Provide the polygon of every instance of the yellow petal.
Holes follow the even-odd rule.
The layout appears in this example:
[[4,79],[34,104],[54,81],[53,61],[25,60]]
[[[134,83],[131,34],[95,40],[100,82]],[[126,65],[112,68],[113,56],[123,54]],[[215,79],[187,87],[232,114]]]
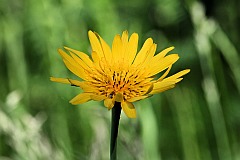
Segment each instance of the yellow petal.
[[70,53],[72,57],[83,69],[87,71],[91,71],[92,70],[88,67],[90,66],[88,66],[77,56],[71,52]]
[[125,47],[127,48],[126,52],[125,57],[127,60],[129,65],[132,64],[133,61],[135,57],[137,52],[138,42],[138,34],[134,33],[133,33],[130,38],[128,45]]
[[164,58],[167,53],[174,49],[174,47],[170,47],[168,48],[167,48],[162,51],[151,59],[152,64],[156,64],[160,62],[158,61],[160,61]]
[[170,65],[167,70],[157,81],[161,81],[162,80],[167,76],[171,69],[172,65]]
[[133,102],[141,100],[147,98],[149,96],[137,96],[139,97],[134,97],[126,100],[129,102]]
[[121,51],[123,51],[123,47],[120,35],[116,35],[114,38],[112,46],[112,50],[113,58],[114,62],[117,63],[121,61],[122,61],[123,56],[123,52]]
[[86,82],[81,82],[77,80],[69,79],[68,78],[69,83],[73,86],[79,86],[80,88],[84,88],[83,87],[85,83]]
[[70,102],[71,104],[75,105],[84,103],[92,99],[91,98],[90,96],[93,94],[89,93],[82,93],[80,94],[79,94],[73,98]]
[[58,49],[58,53],[60,54],[63,59],[67,61],[73,65],[77,65],[77,64],[71,56],[70,56],[61,49]]
[[84,83],[85,82],[80,82],[80,81],[67,78],[60,78],[50,77],[50,80],[56,82],[67,84],[71,84],[73,86],[77,86],[81,87]]
[[103,57],[104,57],[100,43],[96,35],[96,34],[91,31],[89,31],[88,34],[92,49],[92,51],[95,51],[98,55],[100,59]]
[[113,99],[108,98],[104,100],[104,106],[108,108],[109,110],[113,108],[115,101],[113,101]]
[[85,80],[87,79],[87,76],[84,70],[79,66],[77,66],[64,59],[63,60],[63,61],[67,68],[73,73],[79,77]]
[[150,93],[153,89],[153,82],[149,87],[145,94],[146,94]]
[[84,92],[93,93],[99,92],[98,91],[98,89],[93,87],[89,85],[85,82],[82,82],[80,81],[67,78],[60,78],[50,77],[50,80],[56,82],[67,84],[71,84],[73,86],[77,86],[81,88],[81,90],[82,88]]
[[140,64],[145,60],[146,56],[146,55],[148,51],[152,45],[153,44],[153,40],[150,38],[148,38],[143,45],[143,46],[137,55],[135,59],[133,64],[135,65],[133,66],[136,66]]
[[172,47],[169,47],[165,49],[159,53],[153,58],[157,60],[155,61],[158,61],[163,58],[166,54],[174,49],[173,45]]
[[176,83],[180,82],[180,81],[184,79],[182,78],[178,78],[177,80],[176,78]]
[[108,63],[110,63],[112,60],[112,55],[111,50],[108,44],[99,36],[101,44],[105,58]]
[[129,45],[128,38],[128,31],[124,31],[122,34],[121,40],[122,42],[122,52],[121,59],[121,63],[124,62],[124,64],[125,62],[124,67],[126,63],[127,65],[128,59],[127,55],[128,49],[128,43]]
[[144,68],[149,65],[154,63],[151,62],[151,61],[156,51],[157,45],[154,43],[147,52],[145,59],[144,58],[140,66],[143,68]]
[[131,102],[123,101],[122,103],[121,101],[121,106],[123,110],[127,117],[132,118],[136,118],[136,110],[134,106]]
[[102,101],[102,100],[106,99],[106,96],[102,95],[91,94],[93,95],[90,96],[92,100],[98,101]]
[[[149,64],[150,60],[152,60],[153,57],[156,51],[157,46],[158,45],[154,43],[153,45],[152,43],[152,45],[147,53],[146,58],[144,63],[145,63]],[[151,63],[152,63],[152,62],[151,61]]]
[[152,91],[151,90],[150,94],[154,94],[166,91],[167,90],[171,89],[175,87],[175,81],[159,81],[161,82],[154,83],[154,87]]
[[87,65],[91,68],[93,66],[93,62],[92,61],[87,54],[84,53],[70,48],[66,47],[64,47],[65,49],[75,54],[83,60],[86,65]]
[[86,78],[86,73],[85,73],[83,68],[70,56],[63,51],[62,49],[58,49],[59,54],[60,54],[63,59],[63,61],[68,69],[73,73],[79,77],[85,80]]
[[83,84],[82,82],[80,87],[85,91],[83,92],[94,93],[98,92],[98,89],[97,88],[92,86],[93,85],[88,85],[88,83],[87,82],[83,82]]
[[124,31],[122,34],[122,36],[121,38],[123,45],[124,50],[126,46],[127,48],[128,40],[128,31]]
[[100,58],[97,53],[98,52],[93,51],[92,54],[92,58],[96,65],[97,62],[97,65],[100,60]]
[[71,84],[68,79],[64,78],[60,78],[50,77],[50,80],[54,82],[57,82],[67,84]]
[[147,71],[149,74],[148,76],[150,77],[164,70],[169,67],[179,59],[179,56],[176,54],[172,54],[167,56],[166,57],[161,59],[159,62],[155,63],[151,62],[151,65],[150,63]]
[[176,80],[180,77],[181,77],[186,74],[190,72],[190,69],[186,69],[184,70],[179,72],[171,76],[164,79],[165,80]]

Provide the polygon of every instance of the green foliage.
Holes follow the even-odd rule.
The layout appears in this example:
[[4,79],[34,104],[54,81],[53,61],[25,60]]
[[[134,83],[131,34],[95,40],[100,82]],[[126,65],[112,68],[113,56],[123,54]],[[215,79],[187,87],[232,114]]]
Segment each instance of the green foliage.
[[96,31],[110,44],[114,35],[126,30],[139,33],[141,46],[146,38],[152,37],[158,45],[158,51],[169,46],[175,46],[175,51],[182,57],[173,67],[172,73],[189,67],[191,71],[174,89],[136,103],[138,119],[128,119],[123,113],[121,117],[118,144],[118,159],[141,160],[169,159],[200,160],[229,160],[240,159],[240,141],[239,137],[240,115],[240,81],[239,34],[238,23],[239,14],[238,1],[212,1],[206,2],[205,6],[195,1],[159,0],[120,1],[102,0],[55,0],[41,1],[21,0],[17,1],[3,0],[0,4],[0,141],[0,160],[6,160],[10,159],[17,160],[79,160],[102,160],[109,159],[110,121],[110,112],[104,107],[102,103],[92,102],[77,106],[73,106],[67,102],[81,90],[76,88],[48,81],[50,76],[76,78],[68,71],[57,53],[57,49],[66,46],[89,53],[90,47],[87,35],[88,30]]

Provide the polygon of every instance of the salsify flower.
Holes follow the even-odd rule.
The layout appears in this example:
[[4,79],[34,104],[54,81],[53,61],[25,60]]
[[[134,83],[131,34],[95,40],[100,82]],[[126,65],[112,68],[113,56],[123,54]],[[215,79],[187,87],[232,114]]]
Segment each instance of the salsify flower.
[[[74,105],[81,104],[90,100],[100,101],[104,100],[104,104],[108,109],[112,109],[117,101],[121,103],[121,107],[125,113],[130,118],[136,118],[136,111],[133,102],[143,99],[155,94],[174,88],[176,83],[180,82],[183,78],[181,77],[191,71],[187,69],[168,77],[167,76],[172,66],[179,58],[178,54],[173,54],[167,55],[168,52],[172,51],[174,47],[167,48],[155,55],[157,46],[150,37],[148,38],[143,45],[139,52],[137,52],[138,44],[138,33],[133,33],[129,39],[127,30],[120,35],[115,35],[112,45],[112,49],[96,32],[89,31],[88,34],[92,50],[91,57],[84,53],[67,47],[64,47],[68,54],[61,49],[58,50],[67,68],[78,77],[82,79],[82,81],[65,78],[58,78],[50,77],[51,81],[68,84],[79,87],[84,91],[75,97],[69,102]],[[160,78],[154,79],[155,75],[164,71]]]

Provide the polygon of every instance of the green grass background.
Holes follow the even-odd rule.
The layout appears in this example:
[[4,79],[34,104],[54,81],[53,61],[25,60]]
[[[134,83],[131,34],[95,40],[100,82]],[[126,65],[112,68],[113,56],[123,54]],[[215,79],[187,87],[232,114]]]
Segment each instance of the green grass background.
[[102,0],[41,0],[37,1],[29,0],[0,0],[0,160],[109,160],[110,112],[99,102],[90,102],[77,106],[73,106],[67,102],[81,91],[77,88],[48,81],[50,76],[77,78],[68,71],[57,53],[57,49],[66,46],[89,53],[90,47],[87,35],[88,30],[96,31],[111,45],[114,35],[120,34],[125,30],[138,33],[140,38],[139,48],[148,37],[152,37],[158,45],[158,51],[170,46],[175,46],[173,53],[178,53],[181,59],[174,65],[171,74],[189,67],[191,71],[176,88],[136,103],[137,113],[137,119],[129,119],[122,113],[118,143],[118,158],[124,160],[240,160],[240,65],[239,50],[240,34],[239,25],[240,13],[238,0],[225,1],[221,0],[202,1],[190,0],[181,1],[175,0],[124,0],[120,1]]

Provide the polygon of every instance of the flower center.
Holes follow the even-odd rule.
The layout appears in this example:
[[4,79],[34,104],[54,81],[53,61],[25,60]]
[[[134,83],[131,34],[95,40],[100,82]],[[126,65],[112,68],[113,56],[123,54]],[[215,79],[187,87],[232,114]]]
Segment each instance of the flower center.
[[106,71],[106,70],[101,73],[92,75],[93,82],[92,80],[91,82],[91,86],[93,86],[98,90],[100,95],[104,95],[109,98],[116,98],[116,94],[117,95],[121,97],[120,99],[126,100],[131,98],[140,96],[145,95],[148,91],[152,84],[151,80],[154,78],[146,78],[143,76],[144,72],[140,72],[139,70],[130,71],[132,70],[121,70],[115,71],[117,70],[112,70]]

